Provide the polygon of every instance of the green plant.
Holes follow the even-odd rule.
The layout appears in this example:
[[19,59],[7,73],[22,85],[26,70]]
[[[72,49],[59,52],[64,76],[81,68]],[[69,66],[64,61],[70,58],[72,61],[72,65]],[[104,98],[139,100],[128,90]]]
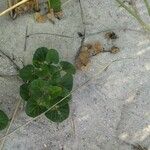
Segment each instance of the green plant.
[[[24,82],[24,84],[20,86],[20,97],[27,102],[25,111],[27,115],[31,117],[35,117],[39,115],[44,112],[57,103],[62,99],[66,97],[66,98],[52,109],[48,111],[45,115],[47,118],[54,122],[61,122],[67,118],[68,118],[69,114],[69,104],[68,104],[71,99],[71,95],[70,93],[72,89],[73,85],[73,75],[76,71],[73,65],[70,63],[66,61],[59,61],[59,55],[57,51],[53,49],[48,49],[44,47],[42,47],[37,49],[33,56],[33,65],[28,65],[22,68],[19,72],[20,77],[21,77]],[[65,96],[69,95],[68,97]]]
[[8,124],[9,123],[9,119],[5,113],[1,110],[0,111],[0,130],[3,130]]
[[60,12],[62,10],[61,7],[61,0],[48,0],[49,8],[51,8],[55,11],[53,12]]
[[[150,25],[145,23],[137,10],[137,8],[135,6],[135,2],[133,1],[131,1],[131,5],[129,6],[125,4],[124,3],[122,0],[116,0],[125,10],[135,18],[144,29],[145,30],[150,32]],[[150,5],[147,0],[143,0],[145,4],[149,14],[150,16]]]

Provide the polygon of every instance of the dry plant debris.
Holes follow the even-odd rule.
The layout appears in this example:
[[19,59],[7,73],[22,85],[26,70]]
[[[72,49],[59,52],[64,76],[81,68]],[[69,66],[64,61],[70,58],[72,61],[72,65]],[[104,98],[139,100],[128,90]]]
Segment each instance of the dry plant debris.
[[20,15],[27,12],[31,12],[31,11],[35,10],[36,6],[36,2],[33,0],[34,1],[29,1],[21,5],[16,8],[15,9],[15,13],[18,15]]
[[87,64],[91,61],[90,60],[91,57],[96,55],[103,51],[103,47],[101,43],[97,42],[93,43],[91,43],[83,45],[79,51],[75,59],[76,68],[82,70],[85,66],[86,68]]
[[45,15],[42,15],[38,12],[37,11],[34,15],[35,19],[38,23],[42,23],[46,22],[47,19]]
[[109,50],[105,50],[101,43],[99,42],[93,42],[95,43],[90,43],[83,45],[79,51],[78,52],[75,58],[75,64],[77,69],[82,70],[87,66],[90,61],[91,58],[96,55],[103,52],[109,52],[113,54],[115,54],[119,52],[121,50],[118,47],[114,46],[112,46]]
[[[58,11],[54,11],[51,7],[50,9],[48,2],[44,2],[39,4],[37,0],[31,0],[17,7],[12,11],[10,13],[11,18],[15,19],[18,15],[21,15],[28,12],[35,12],[34,15],[35,20],[40,23],[43,23],[47,21],[48,20],[49,20],[54,24],[56,20],[56,18],[60,20],[61,19],[63,18],[63,14],[62,10]],[[18,2],[20,1],[17,0],[9,0],[9,7],[13,6],[14,5]],[[46,5],[47,9],[43,10],[44,5],[45,7]]]
[[[105,38],[108,40],[112,40],[112,44],[113,44],[111,48],[106,50],[100,42],[98,42],[88,43],[82,46],[81,47],[77,53],[76,57],[75,58],[75,64],[77,69],[81,70],[85,69],[85,68],[89,63],[91,58],[96,55],[103,52],[109,52],[113,54],[115,54],[121,51],[120,50],[117,46],[114,46],[113,41],[117,39],[118,37],[115,32],[108,32],[105,34]],[[80,32],[78,33],[79,37],[82,37],[82,35]]]
[[52,8],[48,14],[47,12],[47,18],[54,24],[56,20],[53,9]]
[[115,32],[108,32],[105,34],[105,38],[109,40],[114,40],[118,38],[118,37]]
[[55,12],[54,15],[58,20],[59,18],[59,20],[63,18],[64,15],[62,11],[58,12]]

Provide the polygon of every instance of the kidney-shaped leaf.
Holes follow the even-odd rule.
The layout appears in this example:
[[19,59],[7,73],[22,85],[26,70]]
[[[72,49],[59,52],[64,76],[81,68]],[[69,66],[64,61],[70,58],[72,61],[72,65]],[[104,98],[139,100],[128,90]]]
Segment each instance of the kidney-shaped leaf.
[[27,101],[29,98],[30,97],[29,92],[29,84],[24,84],[20,86],[20,96],[21,96],[23,100]]
[[50,49],[49,51],[48,49],[48,52],[46,56],[46,61],[49,63],[53,63],[57,64],[59,61],[59,56],[58,52],[54,49]]
[[52,99],[50,95],[43,95],[43,96],[35,100],[36,102],[37,100],[38,105],[41,106],[48,108],[51,106],[52,106],[51,103]]
[[53,85],[58,85],[59,84],[61,80],[61,76],[60,72],[57,72],[53,74],[51,78],[51,80],[49,80],[49,83]]
[[46,111],[46,108],[42,106],[39,106],[35,100],[31,99],[29,99],[26,106],[25,111],[27,115],[31,117],[35,117],[39,115],[45,111]]
[[28,65],[24,67],[19,71],[19,75],[23,80],[24,81],[31,81],[37,78],[37,76],[35,74],[35,69],[33,65]]
[[33,80],[30,85],[29,90],[31,94],[31,96],[35,98],[40,97],[42,96],[44,87],[46,84],[46,82],[44,80],[40,79],[35,79],[37,80]]
[[46,113],[45,116],[52,121],[55,122],[59,123],[63,121],[68,118],[69,114],[69,110],[70,112],[69,108],[69,104],[68,103],[62,106],[58,105],[53,108]]
[[[57,97],[56,98],[49,96],[51,95],[45,94],[47,95],[44,95],[41,97],[34,100],[38,102],[36,103],[40,106],[46,107],[48,109],[53,106],[61,100],[63,98]],[[60,105],[63,105],[67,103],[69,101],[67,101],[64,103],[61,102]]]
[[60,85],[69,90],[70,92],[72,90],[73,84],[73,76],[70,74],[65,74],[62,78],[60,82]]
[[62,93],[61,96],[63,98],[65,98],[62,102],[61,104],[63,105],[64,103],[68,103],[71,99],[72,97],[70,91],[64,88]]
[[8,125],[9,119],[5,113],[1,110],[0,111],[0,130],[2,130]]
[[[60,102],[59,104],[59,106],[63,106],[71,100],[72,96],[71,95],[66,95],[65,97],[61,97],[61,96],[57,97],[57,99],[55,99],[55,105],[56,103]],[[61,102],[60,101],[61,101]]]
[[62,88],[57,86],[50,86],[49,89],[50,94],[55,97],[60,96],[62,92]]
[[33,62],[34,66],[39,67],[43,64],[46,58],[47,52],[48,54],[48,49],[45,47],[40,47],[42,48],[38,48],[34,54],[33,57]]
[[60,64],[62,68],[66,73],[75,74],[76,70],[74,66],[70,63],[66,61],[61,61]]
[[50,72],[48,73],[53,74],[60,71],[60,67],[56,66],[52,64],[50,64],[48,65],[49,71]]
[[40,68],[36,68],[35,73],[37,76],[43,78],[49,76],[49,67],[45,64],[43,64],[43,66],[42,64]]

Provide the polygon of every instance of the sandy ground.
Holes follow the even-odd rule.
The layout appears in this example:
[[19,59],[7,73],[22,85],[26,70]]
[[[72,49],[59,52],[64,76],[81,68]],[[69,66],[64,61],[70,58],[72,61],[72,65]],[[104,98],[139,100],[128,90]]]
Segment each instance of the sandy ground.
[[[81,44],[81,39],[77,33],[86,30],[85,42],[100,41],[107,49],[113,45],[118,46],[121,51],[115,55],[108,53],[103,53],[93,57],[88,67],[85,71],[77,71],[74,82],[74,89],[78,88],[73,94],[73,98],[71,104],[71,113],[69,118],[61,124],[57,124],[50,122],[43,116],[18,130],[6,138],[3,150],[133,150],[132,144],[140,144],[150,149],[150,39],[147,34],[143,33],[137,22],[121,8],[119,8],[115,0],[80,0],[66,0],[63,4],[64,17],[61,21],[57,20],[55,26],[49,22],[42,24],[36,23],[32,14],[22,16],[12,21],[7,15],[0,18],[0,49],[6,54],[11,57],[18,66],[22,67],[22,63],[27,64],[31,62],[32,55],[36,49],[41,46],[58,49],[62,58],[74,63],[74,58]],[[23,83],[16,77],[17,73],[13,65],[6,56],[0,53],[0,87],[0,106],[11,118],[18,101],[21,99],[19,95],[19,86]],[[23,104],[21,103],[14,121],[11,127],[10,132],[11,132],[31,119],[25,114]],[[137,0],[137,6],[145,21],[150,22],[149,18],[144,5],[140,0]],[[104,36],[107,31],[115,31],[119,38],[115,42],[111,42],[105,39]],[[1,11],[6,7],[5,0],[0,0],[0,9]],[[4,137],[6,130],[0,132],[0,137]],[[83,87],[76,88],[88,81]],[[109,67],[105,69],[109,65]]]

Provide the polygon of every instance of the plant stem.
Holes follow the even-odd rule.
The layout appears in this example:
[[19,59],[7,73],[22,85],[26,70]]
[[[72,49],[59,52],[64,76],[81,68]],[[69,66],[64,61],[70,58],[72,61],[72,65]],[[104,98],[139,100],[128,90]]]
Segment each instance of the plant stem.
[[134,8],[133,6],[133,10],[127,6],[120,0],[116,0],[120,5],[128,11],[128,13],[132,15],[141,25],[144,29],[145,30],[150,32],[150,25],[145,23],[141,18],[141,17]]
[[149,16],[150,16],[150,5],[147,0],[144,0],[144,2],[147,8]]
[[51,5],[50,0],[48,0],[48,1],[49,13],[51,12]]

